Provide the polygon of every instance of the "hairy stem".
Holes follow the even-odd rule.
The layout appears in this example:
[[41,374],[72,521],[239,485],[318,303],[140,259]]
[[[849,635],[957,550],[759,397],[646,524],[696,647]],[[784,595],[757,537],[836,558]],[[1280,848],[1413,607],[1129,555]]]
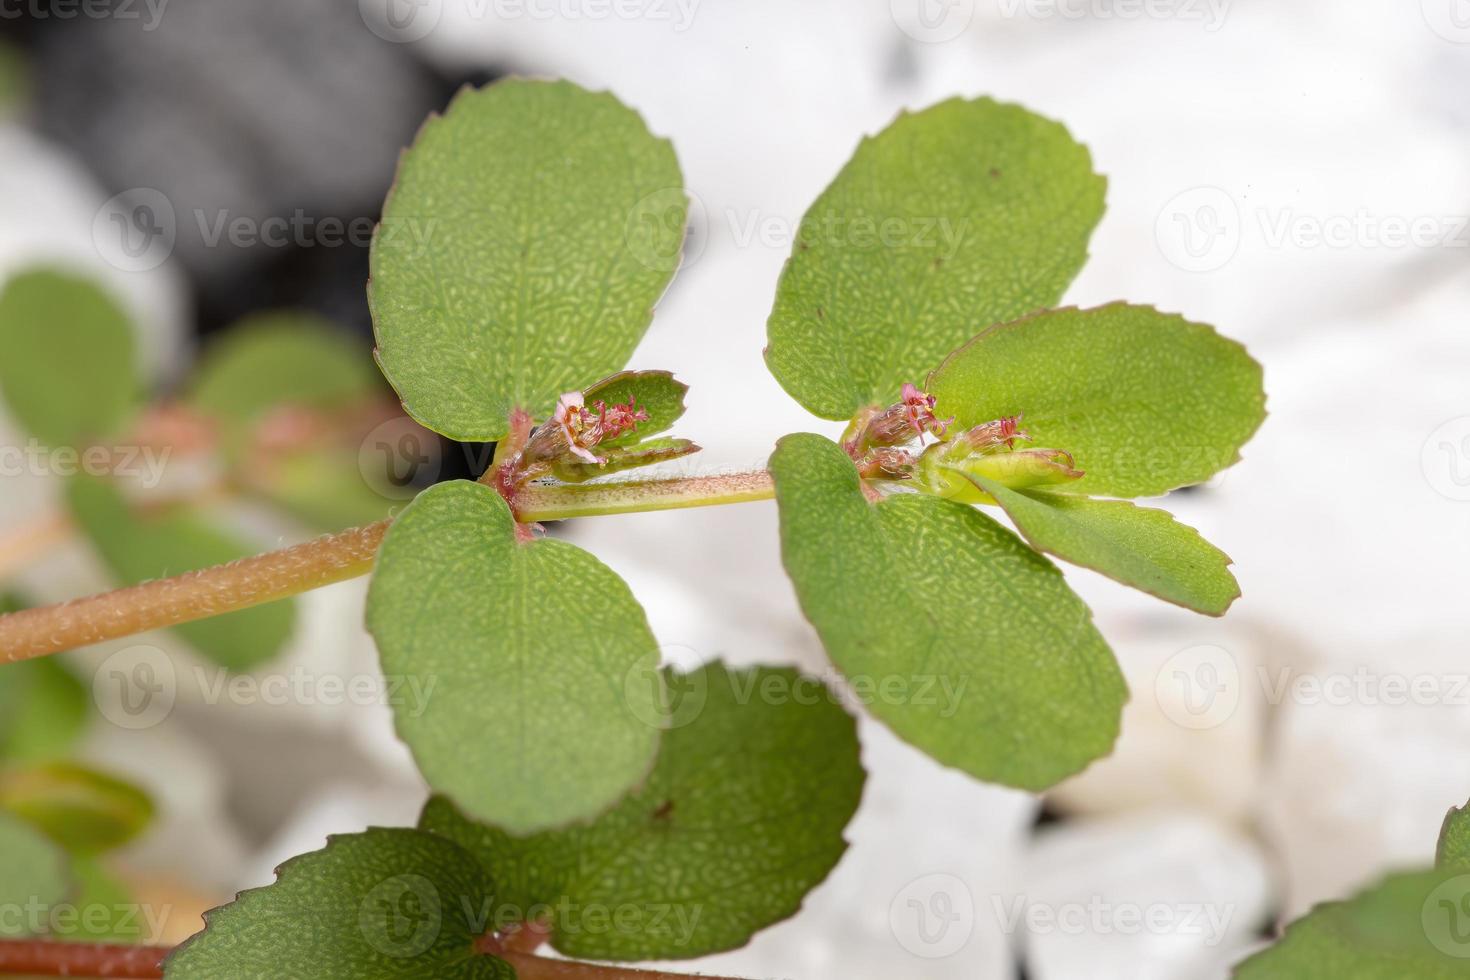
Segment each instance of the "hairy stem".
[[[390,519],[265,554],[64,603],[0,616],[0,663],[23,660],[226,613],[287,597],[369,572]],[[768,499],[774,494],[770,476],[765,470],[734,474],[562,486],[526,485],[509,490],[509,502],[519,522],[528,523],[577,517],[674,509]]]
[[[33,975],[108,978],[159,978],[163,976],[161,962],[170,951],[168,947],[123,945],[80,942],[22,939],[0,939],[0,974],[29,974]],[[575,961],[557,960],[504,949],[478,948],[480,952],[492,952],[515,967],[518,980],[692,980],[692,975],[642,970]],[[732,978],[707,977],[704,980],[736,980]]]
[[22,660],[246,608],[361,575],[369,570],[389,522],[384,521],[320,538],[282,550],[68,602],[0,616],[0,663]]

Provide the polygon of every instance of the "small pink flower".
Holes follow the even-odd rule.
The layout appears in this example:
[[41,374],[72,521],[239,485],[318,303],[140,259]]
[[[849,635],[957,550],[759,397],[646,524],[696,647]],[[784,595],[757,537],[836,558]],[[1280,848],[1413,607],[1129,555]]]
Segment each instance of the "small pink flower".
[[1007,417],[980,424],[968,430],[960,437],[976,451],[986,451],[998,448],[1003,445],[1008,449],[1013,449],[1016,440],[1030,441],[1029,433],[1019,428],[1022,414]]
[[601,439],[601,428],[599,419],[585,408],[582,392],[569,392],[560,397],[554,413],[553,420],[560,430],[569,451],[586,462],[600,464],[605,460],[592,453],[591,449]]
[[599,400],[596,405],[598,414],[599,440],[613,439],[635,428],[639,422],[648,421],[649,415],[645,410],[637,408],[634,400],[630,399],[628,403],[609,406]]
[[906,382],[902,387],[901,400],[904,417],[917,436],[921,437],[927,432],[931,432],[937,437],[942,438],[949,425],[954,421],[953,417],[945,420],[938,419],[933,410],[937,401],[936,396],[923,391],[911,383]]

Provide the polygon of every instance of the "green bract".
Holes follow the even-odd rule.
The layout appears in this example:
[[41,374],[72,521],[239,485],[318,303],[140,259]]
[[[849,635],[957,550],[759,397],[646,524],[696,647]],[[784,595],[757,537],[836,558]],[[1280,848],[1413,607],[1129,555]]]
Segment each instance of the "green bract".
[[[129,506],[117,489],[104,479],[80,476],[70,482],[67,493],[71,514],[96,548],[106,565],[126,585],[231,561],[254,554],[258,550],[209,524],[187,508],[178,507],[147,514]],[[272,659],[291,635],[295,619],[293,601],[273,602],[186,623],[173,628],[200,653],[216,663],[231,670],[245,670]]]
[[819,417],[844,420],[863,406],[890,403],[901,382],[918,380],[946,354],[985,327],[1056,304],[1085,261],[1089,236],[1103,212],[1105,180],[1093,172],[1090,154],[1060,125],[1017,106],[984,99],[953,99],[913,114],[904,113],[878,136],[864,139],[850,161],[804,216],[790,260],[783,271],[768,326],[767,361],[773,374],[794,398]]
[[173,951],[163,965],[167,980],[248,980],[267,977],[324,980],[514,980],[515,972],[503,961],[475,950],[475,940],[485,932],[494,901],[493,881],[471,857],[448,840],[415,830],[372,828],[363,833],[331,837],[326,848],[294,858],[279,867],[275,884],[242,892],[232,903],[206,913],[206,928]]
[[0,295],[0,390],[17,421],[39,439],[54,446],[85,447],[114,434],[128,421],[141,385],[136,373],[134,339],[129,319],[109,295],[88,280],[55,271],[31,271],[11,278]]
[[1179,523],[1164,511],[1139,507],[1127,501],[1090,499],[1043,490],[1013,490],[991,480],[975,477],[974,482],[998,502],[1032,546],[1179,605],[1212,615],[1222,615],[1239,594],[1239,587],[1228,569],[1230,559],[1203,539],[1194,529]]
[[0,936],[21,936],[34,931],[33,924],[24,913],[28,909],[40,908],[43,922],[46,909],[65,898],[71,885],[66,858],[60,849],[34,829],[15,817],[0,812],[0,908],[11,912],[0,918]]
[[1239,447],[1257,430],[1265,415],[1261,368],[1238,343],[1221,337],[1210,327],[1144,307],[1118,303],[1091,310],[1067,309],[1048,312],[990,328],[954,352],[928,378],[928,390],[938,398],[937,414],[955,416],[959,429],[1024,412],[1023,423],[1035,444],[1070,451],[1084,477],[1056,488],[1061,492],[1131,497],[1159,494],[1182,485],[1201,482],[1237,460]]
[[454,799],[471,815],[522,833],[559,825],[604,811],[647,774],[657,749],[658,699],[655,685],[625,685],[628,675],[654,672],[659,652],[642,610],[620,578],[586,552],[560,541],[520,539],[509,506],[494,490],[480,484],[458,481],[437,485],[420,494],[391,527],[383,543],[368,597],[367,621],[388,676],[416,676],[425,682],[422,696],[395,704],[396,726],[430,785]]
[[599,448],[632,446],[653,435],[667,430],[685,413],[684,399],[689,387],[674,378],[670,371],[624,371],[604,379],[583,392],[585,403],[590,407],[601,401],[609,405],[632,403],[649,414],[648,420],[639,423],[635,430],[600,443]]
[[[83,685],[57,657],[51,657],[0,665],[0,763],[46,761],[64,755],[76,741],[85,726],[89,696]],[[0,613],[15,611],[25,606],[0,595]]]
[[380,365],[414,419],[445,435],[464,440],[495,440],[506,434],[509,411],[521,407],[540,420],[548,416],[558,395],[622,368],[650,321],[653,307],[679,264],[687,205],[676,157],[668,142],[651,136],[640,117],[608,93],[591,93],[569,83],[511,79],[459,94],[442,117],[431,118],[403,158],[372,247],[370,294]]
[[1055,567],[994,521],[970,507],[928,495],[899,493],[875,504],[865,498],[854,464],[838,446],[817,435],[799,434],[783,438],[770,462],[780,508],[782,555],[805,613],[818,631],[830,656],[852,683],[874,690],[906,692],[901,697],[875,697],[867,709],[902,737],[944,763],[981,778],[1029,789],[1042,789],[1079,770],[1112,749],[1127,694],[1123,679],[1086,606],[1068,589]]
[[[448,801],[435,798],[426,808],[419,825],[450,837],[478,856],[497,878],[505,921],[517,922],[542,912],[550,916],[552,946],[569,956],[624,960],[689,958],[744,945],[755,931],[796,913],[805,894],[825,877],[847,847],[841,832],[857,806],[864,780],[855,726],[820,682],[783,669],[728,670],[715,664],[688,675],[669,675],[666,687],[677,696],[655,769],[642,787],[589,825],[519,838],[465,819]],[[592,915],[605,915],[616,910],[612,928],[597,928]]]

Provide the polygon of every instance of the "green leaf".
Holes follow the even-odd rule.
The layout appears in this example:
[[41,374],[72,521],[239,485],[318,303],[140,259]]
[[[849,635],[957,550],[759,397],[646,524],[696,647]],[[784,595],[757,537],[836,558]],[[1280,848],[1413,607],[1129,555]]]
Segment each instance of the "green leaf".
[[1437,846],[1436,865],[1440,869],[1470,872],[1470,805],[1451,808],[1447,814],[1442,826]]
[[220,420],[227,428],[227,438],[239,439],[241,432],[270,412],[287,406],[326,411],[352,406],[376,395],[379,383],[366,350],[326,320],[308,312],[278,311],[248,317],[206,348],[192,387],[190,402],[197,410]]
[[[224,563],[256,554],[259,550],[208,524],[189,509],[177,508],[145,512],[132,508],[113,485],[98,478],[78,477],[70,482],[67,493],[71,513],[115,576],[127,585]],[[287,599],[175,626],[175,631],[207,658],[230,670],[245,670],[273,658],[291,635],[294,624],[294,603]]]
[[881,134],[863,140],[850,161],[804,216],[791,257],[782,274],[768,328],[767,364],[784,389],[816,416],[845,420],[861,407],[894,402],[903,381],[917,381],[947,353],[985,327],[1056,304],[1087,258],[1087,241],[1103,212],[1106,181],[1093,172],[1090,154],[1061,125],[1016,106],[985,99],[951,99],[914,114],[903,113]]
[[1221,616],[1241,592],[1229,569],[1230,558],[1203,539],[1195,529],[1177,522],[1165,511],[1139,507],[1127,501],[1099,500],[1040,490],[1017,491],[982,477],[972,477],[974,483],[1000,503],[1031,546],[1176,604],[1210,615]]
[[943,763],[984,779],[1032,790],[1047,788],[1109,752],[1117,735],[1127,691],[1116,662],[1091,621],[1090,611],[1069,589],[1056,568],[996,522],[972,508],[925,494],[899,493],[872,505],[865,499],[855,467],[839,447],[818,435],[800,434],[782,439],[770,462],[780,514],[783,559],[803,609],[821,637],[830,657],[852,683],[876,692],[867,709],[905,739]]
[[456,800],[470,814],[522,834],[593,816],[606,809],[648,773],[657,749],[657,731],[642,719],[657,717],[656,692],[645,686],[626,688],[624,677],[656,667],[659,652],[642,610],[620,578],[591,555],[565,542],[522,539],[507,504],[494,490],[476,483],[454,480],[421,492],[389,529],[381,548],[368,595],[367,624],[377,643],[385,675],[420,677],[435,684],[423,699],[405,699],[394,707],[396,726],[430,785]]
[[12,769],[0,774],[0,807],[26,820],[71,852],[90,853],[112,849],[133,839],[146,828],[154,813],[152,801],[144,791],[131,784],[95,770],[69,762],[51,762],[46,764],[22,769]]
[[[46,761],[66,754],[81,734],[87,721],[89,698],[85,687],[57,656],[0,664],[0,760],[16,762]],[[25,609],[25,604],[11,596],[0,595],[0,614]]]
[[515,971],[498,958],[474,952],[474,940],[485,932],[494,901],[492,880],[472,857],[450,841],[417,830],[372,828],[363,833],[332,836],[324,849],[292,858],[278,869],[276,883],[240,893],[234,902],[206,913],[206,928],[174,950],[163,964],[167,980],[245,980],[308,977],[318,980],[388,980],[431,977],[437,980],[514,980]]
[[1445,980],[1470,975],[1470,879],[1470,875],[1439,871],[1397,874],[1348,901],[1324,903],[1287,927],[1282,940],[1244,961],[1232,974],[1238,980]]
[[86,447],[117,432],[128,419],[141,389],[135,362],[135,342],[128,317],[108,294],[90,280],[55,271],[35,270],[12,277],[0,295],[0,392],[17,421],[43,442],[58,446]]
[[[0,812],[0,909],[10,910],[12,914],[0,916],[0,936],[20,936],[37,932],[45,922],[44,911],[65,898],[71,885],[67,859],[61,849],[18,818]],[[31,908],[40,908],[41,919],[34,920],[24,912]]]
[[1020,413],[1035,445],[1069,451],[1085,475],[1065,487],[1063,492],[1124,497],[1157,495],[1179,486],[1203,481],[1240,458],[1238,451],[1265,418],[1261,368],[1238,343],[1219,336],[1213,328],[1145,307],[1117,303],[1098,308],[1056,310],[991,328],[951,354],[928,378],[928,391],[937,397],[937,414],[954,416],[960,429]]
[[641,118],[608,93],[590,93],[570,83],[510,79],[458,94],[442,118],[431,118],[403,158],[372,247],[369,296],[378,344],[378,361],[409,414],[426,426],[458,440],[494,441],[506,433],[509,412],[517,406],[544,420],[560,395],[622,368],[651,320],[652,310],[679,264],[687,207],[677,160],[668,141],[652,137]]
[[609,405],[632,402],[649,414],[649,419],[621,436],[598,443],[598,453],[610,447],[628,447],[670,428],[685,412],[684,399],[689,387],[674,379],[670,371],[625,371],[611,376],[585,390],[584,399],[586,406],[595,409],[596,402],[603,401]]
[[551,945],[568,956],[620,960],[689,958],[742,946],[754,932],[796,913],[805,895],[825,878],[847,847],[842,832],[859,803],[864,778],[854,724],[820,682],[787,669],[764,668],[734,671],[714,664],[688,675],[669,675],[666,687],[681,696],[672,730],[665,731],[657,765],[644,786],[590,825],[519,838],[464,818],[449,801],[436,797],[427,804],[419,826],[448,836],[479,857],[498,876],[501,923],[523,921],[540,909],[551,912]]

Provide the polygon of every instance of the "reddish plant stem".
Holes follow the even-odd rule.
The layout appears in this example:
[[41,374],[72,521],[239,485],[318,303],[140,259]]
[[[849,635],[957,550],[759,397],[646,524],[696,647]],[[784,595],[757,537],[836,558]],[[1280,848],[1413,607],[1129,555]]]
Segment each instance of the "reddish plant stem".
[[171,951],[169,947],[16,939],[0,940],[0,973],[109,978],[162,978],[161,960]]
[[370,568],[389,521],[385,521],[319,538],[290,548],[68,602],[0,616],[0,663],[22,660],[250,607],[360,575]]
[[[149,980],[163,976],[161,963],[171,948],[25,939],[0,939],[0,974],[27,974],[47,976],[93,977],[108,980]],[[587,962],[551,959],[505,949],[490,936],[475,945],[478,952],[492,953],[510,963],[517,971],[518,980],[693,980],[693,975],[642,970]],[[705,980],[732,980],[736,978],[705,977]]]

